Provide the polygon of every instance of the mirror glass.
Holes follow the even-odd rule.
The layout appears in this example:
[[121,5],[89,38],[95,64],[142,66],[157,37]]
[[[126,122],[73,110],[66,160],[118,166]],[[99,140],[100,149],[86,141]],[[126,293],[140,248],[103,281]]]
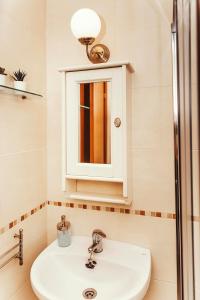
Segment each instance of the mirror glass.
[[110,111],[108,95],[108,82],[103,81],[99,82],[80,83],[80,124],[79,145],[80,152],[79,159],[81,163],[88,163],[107,164],[111,164],[111,146],[110,123]]

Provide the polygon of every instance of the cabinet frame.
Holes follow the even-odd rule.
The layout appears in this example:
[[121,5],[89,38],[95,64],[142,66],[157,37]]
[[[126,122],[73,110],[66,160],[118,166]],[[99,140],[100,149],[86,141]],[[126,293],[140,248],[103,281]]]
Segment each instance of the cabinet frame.
[[[62,190],[67,191],[72,199],[76,199],[87,200],[88,196],[81,195],[77,192],[77,197],[67,190],[66,185],[67,181],[73,182],[73,186],[76,188],[76,180],[90,180],[112,182],[119,182],[123,184],[123,196],[119,199],[106,201],[106,195],[99,200],[101,197],[94,195],[93,201],[99,201],[125,204],[129,204],[132,200],[132,179],[131,148],[130,144],[131,138],[131,115],[130,117],[131,109],[131,75],[134,71],[129,62],[120,62],[118,63],[110,63],[95,65],[77,66],[64,68],[60,70],[62,79]],[[107,74],[114,69],[118,68],[120,70],[121,82],[121,96],[120,96],[122,103],[121,115],[119,116],[122,120],[122,146],[121,155],[122,165],[121,176],[99,176],[98,171],[96,175],[91,176],[80,174],[71,174],[67,173],[67,163],[68,157],[67,152],[67,148],[69,124],[66,117],[68,113],[67,96],[68,92],[67,88],[68,80],[67,82],[68,77],[71,72],[79,74],[83,71],[84,75],[87,70],[92,71],[92,73],[88,72],[88,74],[97,74],[101,72],[103,68]],[[91,81],[91,75],[79,82],[84,82]],[[94,164],[96,167],[104,169],[105,164]],[[104,79],[100,74],[99,80],[109,80],[109,76],[104,76]],[[98,75],[95,75],[94,81],[98,80]],[[111,118],[111,123],[113,122],[113,118]],[[112,145],[111,148],[116,147]],[[77,151],[80,150],[78,146]],[[77,127],[76,130],[80,130]],[[121,128],[116,128],[117,130]]]

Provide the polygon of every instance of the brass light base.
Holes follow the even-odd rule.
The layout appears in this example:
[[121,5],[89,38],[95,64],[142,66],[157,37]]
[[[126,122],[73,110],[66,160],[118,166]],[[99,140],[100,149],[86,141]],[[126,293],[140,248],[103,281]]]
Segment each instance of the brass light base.
[[110,56],[110,52],[108,48],[108,47],[103,44],[98,44],[93,46],[90,51],[88,46],[94,44],[92,43],[96,40],[95,39],[90,37],[85,37],[87,38],[79,38],[79,42],[84,45],[86,46],[86,51],[88,58],[91,62],[95,64],[100,63],[105,63],[109,60]]
[[78,39],[81,44],[85,45],[89,45],[94,44],[92,43],[96,40],[94,39],[96,38],[88,37],[83,38],[85,37],[81,38]]

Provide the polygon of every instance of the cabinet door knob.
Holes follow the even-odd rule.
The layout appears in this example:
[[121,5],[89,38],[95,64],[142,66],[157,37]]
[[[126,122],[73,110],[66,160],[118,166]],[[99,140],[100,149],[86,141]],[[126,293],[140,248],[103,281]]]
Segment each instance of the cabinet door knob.
[[121,119],[118,117],[117,116],[114,120],[114,124],[116,128],[119,128],[121,125]]

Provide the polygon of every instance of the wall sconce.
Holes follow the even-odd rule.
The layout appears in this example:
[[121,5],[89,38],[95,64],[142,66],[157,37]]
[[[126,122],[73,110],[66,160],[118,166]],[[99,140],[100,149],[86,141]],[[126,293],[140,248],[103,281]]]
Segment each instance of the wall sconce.
[[101,28],[101,21],[98,15],[94,10],[86,8],[84,8],[75,12],[71,19],[71,28],[72,32],[77,39],[78,39],[80,43],[86,46],[86,52],[89,60],[93,63],[103,63],[107,62],[110,56],[110,52],[107,46],[106,46],[102,44],[97,44],[92,47],[90,51],[89,49],[89,45],[92,45],[96,38],[100,32]]

